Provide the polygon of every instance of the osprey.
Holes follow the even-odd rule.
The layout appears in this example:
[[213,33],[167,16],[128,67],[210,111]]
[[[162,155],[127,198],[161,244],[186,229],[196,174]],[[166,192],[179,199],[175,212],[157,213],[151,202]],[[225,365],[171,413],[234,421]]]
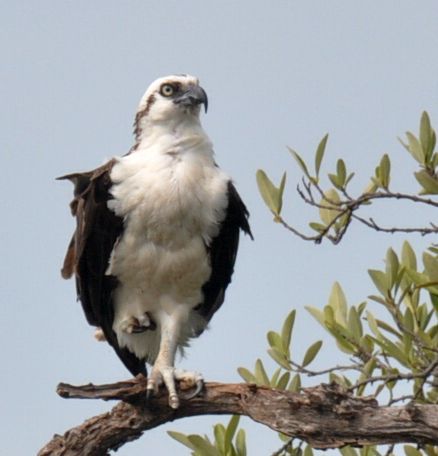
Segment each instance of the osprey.
[[169,393],[169,405],[173,408],[180,406],[175,381],[184,380],[196,386],[196,395],[204,383],[200,374],[174,368],[176,352],[187,346],[190,339],[200,335],[222,303],[233,272],[241,230],[252,237],[248,221],[248,212],[230,179],[215,163],[212,144],[201,126],[199,118],[201,104],[207,109],[207,95],[195,77],[187,75],[173,75],[158,79],[152,83],[141,100],[134,121],[135,144],[126,155],[112,159],[102,166],[91,171],[71,174],[58,178],[71,180],[74,185],[74,198],[70,206],[78,224],[69,245],[62,270],[63,278],[75,277],[78,296],[89,324],[97,327],[131,373],[147,375],[145,363],[153,365],[147,383],[148,397],[164,383]]

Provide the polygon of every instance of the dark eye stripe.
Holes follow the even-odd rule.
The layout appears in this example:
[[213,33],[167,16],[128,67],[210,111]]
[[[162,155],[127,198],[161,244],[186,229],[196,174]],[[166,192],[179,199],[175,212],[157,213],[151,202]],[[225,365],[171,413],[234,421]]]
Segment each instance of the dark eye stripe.
[[159,91],[161,95],[165,97],[169,97],[181,91],[181,84],[178,82],[168,82],[163,84],[162,84]]

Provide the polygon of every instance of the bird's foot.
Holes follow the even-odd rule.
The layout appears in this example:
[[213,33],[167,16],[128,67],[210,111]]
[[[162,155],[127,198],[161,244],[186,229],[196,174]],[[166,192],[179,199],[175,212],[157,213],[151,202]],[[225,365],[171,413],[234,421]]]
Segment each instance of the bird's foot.
[[147,312],[142,315],[138,317],[131,316],[125,319],[120,323],[120,330],[129,334],[136,334],[145,332],[147,330],[152,330],[156,328],[155,322],[150,318]]
[[200,373],[187,371],[181,369],[177,369],[171,366],[162,366],[155,364],[147,381],[147,398],[150,399],[154,393],[157,393],[160,386],[164,384],[169,394],[169,406],[174,409],[178,408],[180,404],[180,399],[177,393],[176,388],[175,381],[180,382],[180,389],[186,390],[195,388],[194,391],[187,394],[181,394],[180,397],[186,400],[188,400],[198,395],[202,390],[204,383],[204,379]]

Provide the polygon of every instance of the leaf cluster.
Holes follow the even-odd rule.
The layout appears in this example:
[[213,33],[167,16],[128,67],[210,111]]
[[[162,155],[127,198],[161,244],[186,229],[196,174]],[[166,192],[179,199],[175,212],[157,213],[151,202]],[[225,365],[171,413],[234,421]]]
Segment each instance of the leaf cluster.
[[222,424],[216,424],[213,429],[215,438],[211,439],[207,435],[202,436],[195,434],[187,435],[173,431],[167,431],[171,437],[192,450],[191,455],[194,456],[247,456],[245,432],[243,428],[238,430],[240,416],[232,416],[226,427]]
[[416,233],[426,234],[438,233],[438,227],[434,225],[415,227],[384,227],[374,220],[359,215],[362,208],[383,199],[391,199],[399,201],[410,201],[423,205],[438,207],[438,202],[432,199],[427,199],[423,195],[438,195],[438,154],[435,150],[436,144],[436,133],[432,127],[427,112],[422,113],[418,137],[410,132],[406,132],[407,142],[400,141],[420,168],[412,173],[420,187],[417,196],[393,191],[390,187],[392,169],[391,160],[388,154],[383,155],[364,190],[354,197],[349,186],[356,173],[349,171],[343,158],[337,159],[335,171],[326,173],[330,187],[323,188],[321,182],[321,171],[329,135],[325,135],[319,143],[314,154],[314,162],[312,169],[298,152],[289,147],[289,151],[303,173],[302,183],[297,189],[299,196],[307,204],[318,209],[320,219],[309,222],[309,227],[314,234],[305,234],[286,222],[282,215],[283,202],[286,185],[286,174],[284,173],[279,185],[275,185],[263,170],[257,170],[257,182],[259,191],[265,203],[273,214],[276,221],[301,238],[319,243],[325,238],[336,244],[342,239],[352,221],[356,221],[378,231]]

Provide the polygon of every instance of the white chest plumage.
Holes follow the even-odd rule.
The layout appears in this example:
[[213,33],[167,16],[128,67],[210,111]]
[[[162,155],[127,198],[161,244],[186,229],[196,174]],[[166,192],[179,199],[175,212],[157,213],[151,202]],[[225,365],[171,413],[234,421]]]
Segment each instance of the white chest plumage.
[[[141,339],[154,337],[150,334],[130,335],[123,329],[124,322],[133,317],[140,321],[147,312],[159,326],[161,312],[169,314],[175,311],[186,313],[188,318],[191,309],[202,301],[202,286],[209,278],[211,271],[206,246],[218,232],[220,222],[224,219],[227,202],[227,187],[229,179],[214,163],[211,144],[206,136],[192,134],[181,139],[169,137],[150,146],[142,145],[133,153],[119,159],[110,174],[114,185],[111,190],[114,199],[109,202],[109,208],[124,219],[124,231],[113,251],[108,272],[118,278],[120,285],[116,291],[114,329],[122,346],[127,346],[139,356],[153,358],[156,344]],[[199,323],[189,322],[187,334],[182,335],[182,344]]]

